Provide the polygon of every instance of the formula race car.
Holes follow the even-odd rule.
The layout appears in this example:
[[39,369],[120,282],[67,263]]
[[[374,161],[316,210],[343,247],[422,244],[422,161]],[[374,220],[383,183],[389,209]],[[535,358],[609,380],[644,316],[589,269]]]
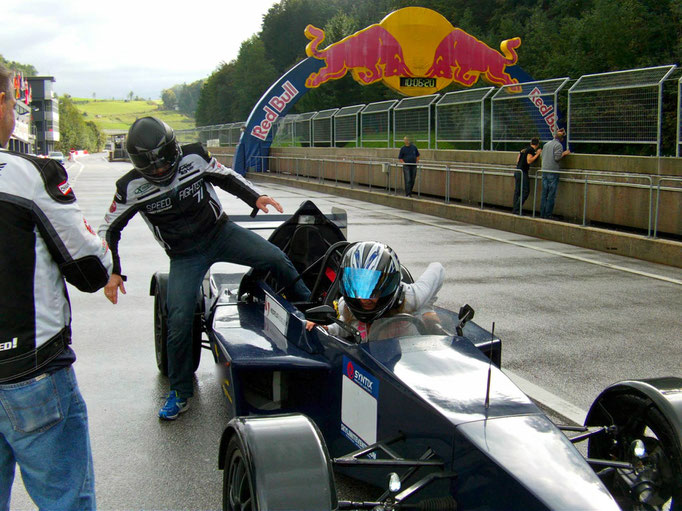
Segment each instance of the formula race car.
[[[333,336],[320,326],[306,331],[306,318],[319,324],[339,323],[333,305],[338,296],[338,273],[341,256],[350,244],[343,233],[344,214],[323,215],[312,202],[306,202],[271,233],[270,240],[288,254],[312,292],[310,302],[290,302],[269,274],[252,270],[240,275],[208,272],[196,312],[194,338],[196,367],[203,347],[210,350],[218,367],[227,404],[234,417],[223,432],[218,458],[223,474],[223,509],[228,510],[525,510],[682,510],[682,379],[674,377],[616,383],[603,391],[590,408],[584,426],[557,426],[501,372],[501,340],[472,321],[473,310],[465,305],[459,312],[436,307],[439,321],[429,323],[402,313],[376,320],[365,343],[349,325],[340,325],[345,336]],[[150,287],[155,299],[155,340],[159,370],[166,372],[165,347],[167,274],[156,273]],[[369,483],[369,488],[377,488],[376,499],[339,500],[335,486],[335,471]],[[587,440],[586,458],[573,444]],[[255,227],[273,221],[273,215],[252,222]],[[411,282],[410,272],[403,268],[403,281]]]

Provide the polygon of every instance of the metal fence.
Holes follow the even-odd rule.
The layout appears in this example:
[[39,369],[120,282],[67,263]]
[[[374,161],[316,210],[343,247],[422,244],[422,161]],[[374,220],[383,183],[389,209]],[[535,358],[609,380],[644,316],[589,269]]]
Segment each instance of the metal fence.
[[437,93],[432,95],[406,98],[400,101],[395,107],[393,111],[393,147],[400,146],[400,143],[405,136],[409,136],[416,144],[427,143],[426,148],[431,148],[431,105],[440,97]]
[[383,145],[385,142],[385,147],[391,147],[391,111],[399,100],[389,100],[380,102],[368,104],[360,113],[361,120],[360,141],[361,147],[367,144],[378,145]]
[[555,79],[502,86],[494,95],[491,100],[491,151],[496,143],[527,143],[533,137],[543,138],[542,133],[548,129],[552,133],[557,123],[557,115],[558,95],[570,78],[559,78]]
[[315,116],[316,112],[306,112],[298,115],[294,123],[294,138],[298,145],[305,146],[310,146],[311,144],[312,130],[311,119]]
[[596,143],[647,144],[656,145],[656,155],[660,156],[663,82],[673,71],[676,66],[673,65],[581,76],[569,90],[568,97],[568,119],[567,143]]
[[488,87],[447,93],[435,104],[436,115],[435,134],[435,148],[439,149],[439,143],[480,143],[480,149],[484,150],[485,130],[485,101],[495,87]]
[[319,111],[315,114],[312,119],[313,145],[317,146],[322,144],[332,146],[333,144],[333,118],[335,113],[340,109],[337,108]]
[[360,113],[366,105],[357,105],[344,107],[338,110],[334,116],[334,147],[341,143],[353,143],[358,146],[359,121]]
[[[624,144],[649,144],[651,148],[643,150],[661,156],[661,140],[666,139],[666,153],[682,157],[682,78],[674,77],[677,94],[665,95],[665,101],[676,101],[675,118],[662,123],[663,83],[677,67],[671,65],[582,76],[569,88],[569,77],[507,85],[497,89],[490,87],[465,90],[438,95],[408,98],[285,116],[275,123],[273,146],[333,146],[353,144],[357,147],[395,147],[406,134],[423,148],[499,148],[501,144],[525,144],[536,135],[544,141],[557,123],[567,126],[567,144],[600,144],[599,152],[621,152]],[[227,146],[237,146],[243,121],[227,124],[178,131],[178,138],[184,143],[196,141]],[[558,104],[566,107],[566,119],[557,119]],[[667,104],[665,111],[672,112],[672,105]]]
[[[445,164],[430,162],[418,165],[417,180],[415,184],[415,194],[419,197],[425,194],[448,203],[455,201],[475,205],[481,209],[498,210],[509,207],[499,203],[498,191],[499,179],[513,180],[514,169],[508,166],[476,164],[462,162]],[[643,226],[647,237],[656,237],[659,229],[659,216],[665,215],[660,197],[662,193],[676,194],[676,198],[668,202],[668,206],[676,204],[682,199],[682,178],[580,169],[558,171],[562,183],[570,183],[581,188],[580,212],[576,212],[574,222],[587,226],[592,220],[590,212],[598,201],[591,193],[595,188],[607,186],[616,188],[615,196],[621,195],[620,190],[636,189],[640,191],[648,213]],[[263,166],[271,172],[290,174],[302,179],[315,180],[323,184],[327,180],[347,185],[351,188],[364,187],[370,190],[379,188],[390,194],[400,194],[402,186],[402,164],[380,160],[317,158],[282,156],[265,156]],[[525,203],[519,215],[536,217],[539,213],[539,201],[543,170],[539,169],[531,177],[532,200]],[[423,183],[430,182],[432,189],[426,190]],[[496,178],[498,182],[491,185],[485,183]]]

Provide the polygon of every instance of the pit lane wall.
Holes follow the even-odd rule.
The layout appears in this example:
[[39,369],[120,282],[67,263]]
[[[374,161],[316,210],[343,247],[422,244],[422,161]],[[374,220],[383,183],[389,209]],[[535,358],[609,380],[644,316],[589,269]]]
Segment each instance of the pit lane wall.
[[[451,172],[449,182],[449,203],[445,203],[447,181],[444,170],[424,170],[421,174],[421,199],[407,199],[394,192],[396,177],[400,193],[402,178],[399,166],[390,167],[391,193],[386,192],[388,175],[381,171],[380,161],[396,163],[397,149],[365,148],[272,148],[269,164],[270,174],[248,174],[254,180],[275,178],[296,181],[298,186],[499,229],[675,266],[682,267],[682,242],[653,238],[654,227],[668,238],[682,236],[682,159],[572,154],[562,160],[562,171],[574,170],[576,174],[563,174],[559,187],[554,213],[568,222],[555,222],[532,217],[534,200],[537,216],[540,205],[541,181],[535,188],[531,179],[531,192],[524,209],[524,217],[515,216],[510,213],[514,186],[513,167],[517,152],[421,150],[421,161],[452,165],[473,171]],[[211,148],[224,164],[231,164],[233,148]],[[481,208],[481,174],[476,165],[486,169],[484,177],[484,208]],[[584,169],[601,173],[590,177],[586,194]],[[618,233],[619,228],[639,230],[642,234]],[[344,160],[348,161],[321,164],[321,160]],[[663,182],[659,193],[657,185],[661,178],[673,180]],[[351,160],[356,162],[371,161],[378,164],[352,164]],[[657,200],[659,222],[655,225]],[[349,187],[352,173],[354,188]]]

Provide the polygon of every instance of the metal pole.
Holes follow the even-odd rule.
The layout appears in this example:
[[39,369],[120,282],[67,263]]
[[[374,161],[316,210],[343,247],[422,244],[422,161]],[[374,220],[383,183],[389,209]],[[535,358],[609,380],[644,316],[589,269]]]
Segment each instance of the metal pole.
[[583,216],[583,221],[582,225],[586,227],[586,218],[587,202],[588,196],[587,192],[588,184],[588,177],[586,173],[585,178],[584,195]]
[[485,170],[483,167],[481,170],[481,209],[484,209],[484,182]]
[[571,121],[571,92],[570,88],[568,92],[567,109],[567,116],[566,139],[566,149],[570,149],[570,143]]
[[490,120],[491,118],[490,129],[490,149],[492,152],[493,148],[493,144],[494,122],[494,95],[492,99],[491,97],[491,115]]
[[415,169],[417,174],[418,198],[420,198],[421,186],[421,177],[422,173],[420,170],[420,166],[416,164]]
[[657,111],[658,115],[657,130],[657,157],[661,157],[661,133],[662,111],[662,104],[663,86],[663,82],[661,81],[658,88],[659,89],[658,98],[658,107]]
[[485,128],[484,124],[485,120],[484,116],[485,112],[484,102],[485,100],[485,96],[481,100],[480,104],[481,112],[481,128],[480,132],[481,140],[481,151],[485,150],[484,149],[484,132]]
[[677,127],[676,150],[676,156],[680,158],[680,154],[681,138],[680,140],[681,133],[680,129],[682,125],[682,78],[679,79],[678,86],[678,104]]
[[445,188],[445,202],[448,203],[450,202],[450,167],[448,164],[446,167],[446,173],[445,180],[446,184]]
[[355,161],[351,162],[350,182],[351,189],[355,188],[354,187],[354,175]]
[[656,200],[655,215],[654,232],[653,237],[656,238],[657,234],[657,229],[659,217],[660,192],[661,190],[661,181],[662,181],[659,177],[659,181],[657,187],[657,195]]
[[[647,237],[651,237],[652,218],[653,210],[653,181],[650,176],[648,176],[650,184],[649,189],[649,215],[648,226]],[[659,160],[660,162],[660,157]]]

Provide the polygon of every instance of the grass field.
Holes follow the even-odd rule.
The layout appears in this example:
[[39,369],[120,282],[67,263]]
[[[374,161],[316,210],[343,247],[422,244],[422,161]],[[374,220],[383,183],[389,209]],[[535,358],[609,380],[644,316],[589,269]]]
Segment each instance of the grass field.
[[100,129],[111,130],[127,130],[137,118],[150,115],[160,118],[175,129],[186,129],[195,127],[194,119],[186,116],[176,111],[160,110],[162,104],[160,100],[150,101],[97,100],[82,98],[72,98],[74,103],[78,110],[84,113],[84,119],[94,121]]

